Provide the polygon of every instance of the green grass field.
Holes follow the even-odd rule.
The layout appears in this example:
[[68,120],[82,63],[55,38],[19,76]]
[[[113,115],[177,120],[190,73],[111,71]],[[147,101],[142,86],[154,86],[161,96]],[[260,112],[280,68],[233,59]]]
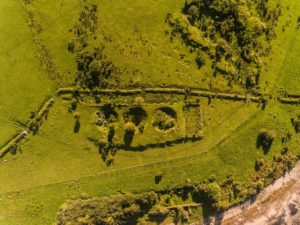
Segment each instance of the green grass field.
[[[47,78],[47,74],[42,70],[30,30],[26,23],[26,18],[20,4],[16,1],[5,1],[0,2],[1,13],[0,18],[1,33],[0,36],[1,45],[0,50],[0,58],[1,68],[0,83],[1,87],[0,92],[0,118],[1,123],[0,136],[0,147],[10,138],[15,135],[16,131],[20,129],[21,124],[25,124],[28,120],[32,111],[37,111],[39,107],[53,92],[55,83]],[[15,34],[18,30],[18,35]]]
[[[85,193],[91,196],[107,196],[121,191],[137,193],[183,185],[187,178],[198,182],[214,174],[220,182],[230,173],[239,181],[248,184],[256,159],[270,160],[285,147],[289,147],[289,153],[299,154],[300,135],[295,133],[290,119],[300,115],[300,106],[280,104],[276,99],[270,99],[266,109],[262,111],[260,103],[216,99],[212,99],[211,104],[206,97],[198,97],[204,118],[203,140],[161,148],[155,147],[142,151],[118,150],[114,158],[114,164],[107,166],[102,160],[98,149],[87,137],[101,138],[105,135],[95,125],[95,113],[99,108],[94,102],[94,98],[84,98],[75,111],[80,113],[80,131],[74,134],[74,114],[67,111],[72,101],[61,96],[55,96],[56,101],[40,127],[38,134],[31,134],[22,141],[16,155],[9,154],[0,161],[0,225],[37,225],[54,223],[58,209],[69,198]],[[0,5],[0,41],[6,44],[0,45],[0,148],[21,129],[30,119],[30,113],[38,110],[42,103],[55,94],[57,87],[73,86],[76,70],[75,55],[68,52],[67,47],[72,35],[69,31],[76,23],[84,2],[56,0],[50,2],[45,0],[35,0],[28,4],[20,0],[1,0]],[[130,86],[180,86],[246,93],[239,85],[229,88],[224,77],[207,74],[208,66],[198,70],[194,56],[179,38],[171,42],[168,33],[172,30],[165,21],[167,13],[181,10],[185,1],[163,0],[154,1],[146,0],[135,2],[125,0],[105,1],[101,2],[90,1],[98,4],[99,26],[96,33],[97,39],[92,42],[95,48],[101,43],[105,45],[105,53],[123,72],[117,87],[122,88]],[[298,0],[281,0],[283,7],[283,14],[277,26],[277,38],[272,42],[273,54],[267,59],[268,71],[262,74],[260,92],[276,95],[283,90],[290,94],[300,94],[299,48],[300,44],[299,31],[296,27],[300,4]],[[179,96],[154,96],[146,100],[145,108],[149,114],[146,122],[145,133],[136,135],[133,145],[155,143],[167,138],[176,138],[185,134],[184,124],[183,101]],[[155,110],[168,105],[176,110],[178,118],[174,132],[163,135],[151,127]],[[268,155],[256,147],[257,135],[262,127],[275,131],[276,137]],[[47,69],[40,58],[46,55],[39,53],[41,44],[47,47],[47,54],[60,76],[57,80],[50,79]],[[127,108],[118,108],[120,122],[116,136],[121,142],[124,123],[123,114]],[[104,96],[102,101],[128,101],[132,105],[132,99],[126,97]],[[29,13],[33,17],[40,30],[36,34],[28,24]],[[171,99],[172,103],[147,104],[148,100]],[[154,178],[159,171],[164,173],[161,183],[156,184]],[[293,134],[290,142],[283,144],[281,140],[289,132]],[[291,21],[283,33],[282,28],[288,21]],[[36,43],[37,36],[41,43]]]

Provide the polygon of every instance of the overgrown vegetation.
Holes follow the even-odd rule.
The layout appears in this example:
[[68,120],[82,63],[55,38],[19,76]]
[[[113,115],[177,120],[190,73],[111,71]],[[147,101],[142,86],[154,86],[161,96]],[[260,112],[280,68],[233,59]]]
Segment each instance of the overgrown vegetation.
[[176,113],[170,108],[162,108],[157,110],[154,116],[154,120],[152,124],[154,127],[158,127],[158,129],[163,130],[168,130],[174,127],[176,122],[176,117],[175,119]]
[[111,61],[107,57],[104,53],[104,45],[98,43],[98,47],[91,47],[90,43],[97,39],[96,32],[98,25],[98,21],[97,14],[98,8],[96,4],[90,4],[86,3],[83,11],[81,11],[78,24],[75,25],[73,29],[69,30],[74,34],[74,40],[68,43],[68,50],[72,53],[76,53],[77,75],[75,79],[75,82],[84,88],[95,89],[93,88],[106,87],[108,79],[113,80],[111,79],[116,78],[117,69]]
[[109,197],[101,198],[94,198],[90,199],[85,197],[78,199],[70,201],[63,206],[58,214],[57,225],[78,224],[86,224],[109,225],[124,225],[137,224],[138,218],[142,216],[156,203],[157,199],[157,195],[153,192],[146,193],[137,195],[129,194],[121,195],[117,195]]
[[212,73],[216,75],[218,73],[226,75],[229,86],[236,82],[246,88],[251,89],[255,87],[259,84],[260,77],[265,68],[264,62],[264,58],[269,55],[272,50],[270,42],[276,37],[275,28],[282,13],[282,7],[279,1],[276,6],[272,6],[269,1],[263,0],[230,0],[226,1],[218,0],[211,0],[207,1],[201,0],[194,0],[187,2],[181,13],[168,14],[168,22],[174,27],[173,35],[179,34],[183,39],[187,45],[191,47],[191,51],[196,51],[196,62],[200,68],[207,63],[211,64]]
[[[217,182],[214,175],[199,183],[193,182],[189,179],[186,180],[186,184],[182,187],[167,189],[156,193],[152,192],[134,195],[132,194],[118,195],[102,198],[83,198],[69,201],[60,209],[57,221],[57,225],[74,224],[81,222],[87,224],[115,225],[128,224],[143,224],[142,218],[148,218],[147,221],[163,221],[168,215],[176,223],[180,222],[184,224],[189,222],[190,211],[188,209],[195,204],[199,203],[210,209],[210,213],[214,213],[217,211],[222,211],[226,209],[230,206],[253,196],[260,192],[264,187],[270,184],[281,176],[292,169],[299,157],[288,154],[288,151],[284,150],[280,155],[274,156],[272,161],[266,162],[262,159],[255,162],[255,172],[252,173],[250,185],[241,184],[231,175],[227,176],[227,179],[222,182]],[[186,205],[186,209],[179,207],[170,207],[172,199],[181,198],[183,202],[187,201]],[[164,174],[161,171],[156,174],[155,179],[156,185],[160,182]]]

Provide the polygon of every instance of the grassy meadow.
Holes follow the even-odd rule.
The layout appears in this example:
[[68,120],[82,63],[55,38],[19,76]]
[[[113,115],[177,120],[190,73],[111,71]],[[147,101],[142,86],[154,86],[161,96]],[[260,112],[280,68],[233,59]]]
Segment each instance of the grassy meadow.
[[[76,111],[80,113],[80,132],[74,133],[74,115],[68,111],[71,100],[60,96],[55,96],[56,102],[43,122],[38,133],[34,135],[30,134],[20,145],[16,155],[9,154],[0,161],[0,225],[32,225],[51,224],[55,221],[57,210],[67,199],[85,193],[91,196],[105,196],[121,192],[139,193],[144,191],[155,190],[183,185],[188,178],[194,181],[200,181],[214,174],[220,182],[231,173],[238,181],[245,183],[249,181],[256,159],[270,160],[286,146],[291,153],[299,153],[300,135],[296,134],[290,120],[300,115],[300,105],[281,105],[275,98],[270,99],[266,109],[262,110],[259,103],[213,99],[209,103],[208,98],[198,97],[204,118],[204,137],[202,141],[184,143],[162,148],[153,148],[142,151],[119,150],[113,157],[114,163],[108,167],[102,159],[99,150],[88,138],[92,137],[103,138],[103,134],[95,125],[95,113],[100,107],[85,100],[78,105]],[[1,0],[0,5],[0,41],[5,44],[0,44],[0,147],[19,131],[28,120],[32,111],[37,111],[40,105],[48,98],[54,95],[57,86],[73,86],[76,70],[75,55],[68,52],[67,46],[72,37],[70,30],[76,23],[84,3],[80,1],[47,0],[35,0],[28,4],[20,0]],[[225,78],[220,76],[215,77],[208,73],[209,65],[199,70],[195,62],[195,54],[178,38],[170,41],[170,27],[165,21],[167,13],[182,10],[185,0],[141,0],[137,2],[127,0],[101,1],[91,1],[98,4],[99,25],[96,34],[97,38],[91,42],[96,48],[100,43],[105,45],[105,54],[122,72],[119,83],[114,85],[118,87],[139,86],[178,86],[244,92],[242,88],[237,86],[230,89]],[[278,24],[277,38],[272,42],[273,52],[271,58],[267,59],[268,69],[261,77],[261,92],[277,95],[282,90],[292,94],[300,94],[299,62],[300,29],[296,30],[300,4],[298,0],[282,0],[283,14]],[[169,134],[172,138],[184,135],[183,103],[175,96],[171,96],[172,103],[147,104],[151,99],[145,98],[148,116],[144,135],[137,135],[134,144],[152,143],[161,140],[161,134],[150,128],[155,110],[160,107],[168,106],[175,108],[178,116],[175,132]],[[51,80],[40,59],[35,34],[48,50],[51,59],[59,75],[59,79]],[[276,137],[268,154],[256,148],[257,135],[262,127],[275,131]],[[32,14],[35,22],[39,28],[39,33],[34,33],[28,24],[28,13]],[[123,114],[126,109],[117,109],[120,119],[120,129],[124,126]],[[288,132],[292,134],[291,142],[282,143],[282,139]],[[157,185],[153,177],[163,171],[162,181]],[[116,101],[113,96],[108,96],[105,101]],[[162,98],[170,99],[166,96],[153,96],[153,99]],[[123,131],[118,131],[118,139],[122,139]]]
[[[2,43],[0,47],[0,62],[1,66],[0,75],[0,122],[1,126],[0,131],[0,147],[5,143],[28,121],[31,112],[37,111],[40,106],[47,98],[53,94],[55,82],[48,79],[47,75],[43,70],[39,60],[29,27],[26,22],[27,19],[18,1],[3,0],[0,4],[1,13],[0,18],[0,42]],[[18,31],[17,36],[15,31]]]

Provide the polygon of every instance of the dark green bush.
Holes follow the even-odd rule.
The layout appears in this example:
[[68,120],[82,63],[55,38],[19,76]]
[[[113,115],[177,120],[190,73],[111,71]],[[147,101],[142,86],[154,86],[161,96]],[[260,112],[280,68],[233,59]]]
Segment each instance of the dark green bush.
[[76,80],[83,88],[87,88],[92,89],[99,87],[104,87],[106,84],[106,80],[112,76],[115,71],[115,67],[111,61],[107,60],[107,57],[103,54],[104,47],[96,48],[92,51],[83,51],[79,53],[76,60],[77,62],[77,76]]
[[269,150],[276,136],[276,134],[274,132],[264,128],[262,128],[259,133],[257,139],[257,148],[262,147],[265,153],[267,153]]

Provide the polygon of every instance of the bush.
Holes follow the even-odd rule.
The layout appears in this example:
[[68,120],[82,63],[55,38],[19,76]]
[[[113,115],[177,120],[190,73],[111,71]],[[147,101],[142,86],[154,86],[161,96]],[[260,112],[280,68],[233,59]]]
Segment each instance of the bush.
[[73,115],[75,120],[79,120],[80,118],[80,113],[79,112],[75,112]]
[[124,127],[125,133],[131,134],[135,134],[136,130],[136,127],[134,123],[132,122],[127,122]]
[[77,79],[76,77],[77,82],[81,87],[86,88],[93,89],[98,87],[102,87],[106,85],[106,80],[112,76],[115,73],[116,69],[114,65],[111,61],[107,60],[103,52],[104,47],[100,48],[95,48],[94,51],[85,51],[78,54],[77,59]]
[[299,133],[300,131],[300,117],[299,115],[297,119],[291,118],[292,125],[293,125],[296,132],[297,133]]
[[195,193],[199,199],[207,204],[212,206],[216,208],[218,208],[218,204],[221,202],[222,198],[222,190],[218,183],[214,182],[210,183],[205,183],[201,184],[195,188]]
[[167,216],[169,213],[169,209],[166,208],[161,206],[156,206],[156,207],[150,210],[148,214],[150,218],[153,217],[159,217],[159,218],[163,217],[163,218]]
[[77,100],[73,100],[70,105],[68,109],[69,112],[72,112],[76,110],[78,104]]
[[260,160],[256,160],[255,165],[255,170],[258,171],[265,165],[265,161],[262,159],[258,159]]
[[262,128],[259,133],[259,134],[257,138],[257,146],[258,148],[262,146],[264,150],[264,151],[266,154],[269,150],[276,136],[276,134],[274,132],[264,128]]
[[200,68],[205,65],[205,60],[204,55],[201,51],[197,51],[196,58],[195,60],[197,65],[198,65],[198,68]]
[[32,121],[29,126],[29,130],[33,133],[33,135],[37,134],[38,130],[39,132],[39,127],[40,127],[39,123],[35,121]]
[[145,101],[143,97],[139,96],[140,97],[136,97],[134,101],[134,102],[136,106],[140,106],[144,104]]

